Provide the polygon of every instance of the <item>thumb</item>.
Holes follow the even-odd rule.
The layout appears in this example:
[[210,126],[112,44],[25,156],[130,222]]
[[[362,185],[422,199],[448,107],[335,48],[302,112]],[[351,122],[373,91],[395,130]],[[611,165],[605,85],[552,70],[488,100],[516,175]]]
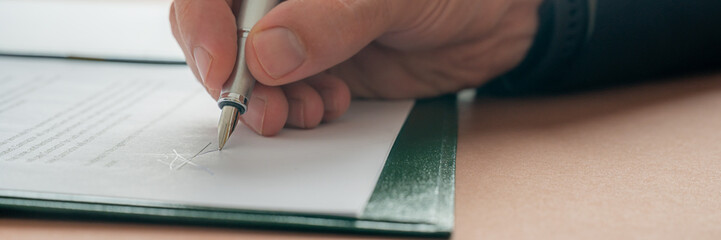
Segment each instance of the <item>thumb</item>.
[[358,52],[372,41],[393,27],[393,23],[399,18],[394,13],[394,1],[378,0],[359,0],[355,1],[341,0],[327,0],[311,1],[289,0],[280,4],[273,9],[255,25],[250,34],[246,46],[246,59],[248,67],[259,82],[269,86],[277,86],[297,81],[316,74],[346,60]]

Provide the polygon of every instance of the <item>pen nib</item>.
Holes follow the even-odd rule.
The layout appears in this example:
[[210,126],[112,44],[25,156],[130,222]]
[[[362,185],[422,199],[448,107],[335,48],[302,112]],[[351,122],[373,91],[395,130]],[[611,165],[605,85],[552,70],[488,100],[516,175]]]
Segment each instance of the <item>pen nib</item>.
[[222,108],[220,119],[218,125],[218,150],[222,150],[227,141],[232,133],[237,123],[238,113],[238,109],[232,106],[227,106],[227,105]]

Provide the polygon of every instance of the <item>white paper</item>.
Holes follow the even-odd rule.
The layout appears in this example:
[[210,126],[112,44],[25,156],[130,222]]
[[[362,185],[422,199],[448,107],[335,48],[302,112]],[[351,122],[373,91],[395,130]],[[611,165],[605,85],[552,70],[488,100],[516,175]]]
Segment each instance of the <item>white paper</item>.
[[82,0],[0,0],[0,53],[9,54],[91,58],[166,61],[184,61],[183,53],[173,37],[168,18],[171,0],[106,0],[100,1]]
[[[0,58],[0,194],[48,198],[47,193],[73,194],[75,200],[112,201],[129,199],[196,206],[352,216],[360,214],[371,194],[392,144],[413,104],[409,101],[384,102],[353,101],[349,111],[341,118],[312,130],[285,129],[276,137],[260,137],[240,125],[222,152],[210,152],[191,158],[209,143],[213,143],[204,152],[216,149],[218,108],[192,76],[186,66],[16,58]],[[183,162],[174,152],[193,162],[181,166]],[[29,195],[25,190],[41,194]]]

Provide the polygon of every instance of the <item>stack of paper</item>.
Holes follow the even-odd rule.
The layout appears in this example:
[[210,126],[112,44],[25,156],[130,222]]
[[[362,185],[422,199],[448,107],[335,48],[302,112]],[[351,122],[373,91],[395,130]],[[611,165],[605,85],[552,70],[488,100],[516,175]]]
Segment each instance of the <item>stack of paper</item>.
[[182,52],[173,38],[168,18],[169,8],[172,0],[109,0],[99,1],[77,0],[0,0],[0,50],[0,54],[70,57],[134,60],[183,62],[184,58]]

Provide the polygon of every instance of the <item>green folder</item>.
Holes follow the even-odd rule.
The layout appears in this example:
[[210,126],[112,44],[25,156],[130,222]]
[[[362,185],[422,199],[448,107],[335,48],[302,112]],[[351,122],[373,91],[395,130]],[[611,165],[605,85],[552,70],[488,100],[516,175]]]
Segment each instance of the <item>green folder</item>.
[[76,218],[111,219],[153,221],[239,227],[255,227],[281,229],[403,235],[446,237],[451,234],[454,222],[454,204],[455,158],[457,138],[457,112],[455,95],[448,95],[437,98],[418,100],[409,115],[394,144],[372,195],[362,215],[356,218],[316,215],[294,214],[236,209],[206,208],[171,205],[147,204],[143,202],[119,202],[115,204],[97,203],[85,201],[71,201],[72,196],[59,196],[57,200],[46,200],[14,197],[7,191],[0,191],[0,215],[23,216],[30,214],[44,216],[56,216]]

